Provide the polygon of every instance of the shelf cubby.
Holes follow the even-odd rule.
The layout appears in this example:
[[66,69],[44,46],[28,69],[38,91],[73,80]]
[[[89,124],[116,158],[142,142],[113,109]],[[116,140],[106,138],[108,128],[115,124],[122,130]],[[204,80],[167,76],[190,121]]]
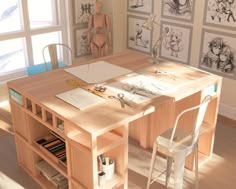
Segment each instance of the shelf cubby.
[[46,136],[50,134],[50,129],[49,129],[42,124],[39,120],[35,119],[31,116],[30,115],[26,115],[27,120],[29,127],[30,140],[31,138],[30,142],[32,143],[36,141],[38,139],[44,136]]
[[[124,149],[124,145],[119,145],[111,150],[111,149],[102,155],[104,155],[104,157],[108,157],[114,161],[115,165],[114,170],[114,174],[111,180],[106,180],[106,181],[105,185],[98,188],[115,188],[121,185],[122,183],[122,175],[124,175],[124,152],[123,154]],[[98,170],[97,172],[101,171],[100,164],[100,162],[98,162]]]
[[33,114],[40,118],[41,120],[42,118],[42,109],[38,104],[32,103],[32,110]]
[[42,111],[42,120],[48,124],[52,126],[53,126],[53,122],[52,113],[51,113],[48,111],[44,109]]
[[41,179],[46,180],[42,178],[45,177],[47,181],[49,181],[47,185],[53,183],[54,186],[56,186],[56,188],[61,188],[61,186],[68,186],[68,178],[63,175],[58,171],[51,165],[46,161],[42,159],[40,159],[35,163],[36,165],[37,172],[36,176],[40,176],[42,175]]
[[54,161],[57,163],[61,163],[62,165],[66,166],[66,149],[65,142],[56,136],[51,134],[48,135],[40,138],[35,141],[35,145],[39,147],[39,149]]
[[53,116],[53,124],[54,128],[62,134],[66,133],[65,132],[65,125],[64,121],[56,116]]
[[41,149],[39,145],[35,144],[33,144],[32,147],[34,152],[43,159],[45,160],[59,172],[64,176],[68,178],[67,171],[67,167],[61,163],[58,163],[58,161],[54,161],[54,158],[51,157],[48,152],[45,151]]
[[24,104],[24,109],[25,107],[28,111],[32,112],[33,111],[32,108],[32,103],[30,99],[26,98],[24,98],[25,103]]

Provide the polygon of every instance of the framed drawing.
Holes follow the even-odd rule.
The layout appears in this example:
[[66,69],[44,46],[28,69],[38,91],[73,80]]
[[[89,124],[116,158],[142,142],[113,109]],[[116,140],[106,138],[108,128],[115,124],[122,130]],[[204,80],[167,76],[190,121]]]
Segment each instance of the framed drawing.
[[139,51],[145,53],[149,54],[151,53],[152,41],[152,32],[149,30],[142,27],[143,23],[147,20],[146,19],[145,17],[140,17],[136,16],[128,15],[127,20],[127,25],[128,23],[127,30],[127,48]]
[[235,74],[236,67],[235,69],[236,63],[235,64],[236,56],[236,36],[235,34],[219,32],[211,30],[204,29],[202,33],[202,39],[200,55],[200,61],[199,67],[204,70],[209,71],[222,76],[232,78],[230,79],[235,79],[236,73]]
[[75,56],[77,57],[81,56],[88,55],[91,53],[89,45],[87,39],[87,28],[82,29],[78,28],[77,27],[74,31],[75,47]]
[[197,0],[163,0],[162,3],[162,17],[164,18],[175,19],[189,22],[193,22],[193,19],[195,7],[195,1]]
[[192,29],[192,27],[184,25],[176,24],[162,21],[161,23],[162,39],[159,52],[160,58],[180,62],[185,64],[189,64],[191,49]]
[[89,16],[95,13],[95,6],[96,0],[72,0],[74,22],[74,26],[75,25],[79,27],[87,27],[88,22],[89,18]]
[[135,12],[143,14],[149,14],[153,13],[154,3],[153,5],[154,1],[155,0],[127,0],[127,7],[129,12]]
[[225,28],[231,29],[235,29],[236,25],[236,1],[234,0],[206,0],[205,3],[204,22],[205,25],[215,26]]

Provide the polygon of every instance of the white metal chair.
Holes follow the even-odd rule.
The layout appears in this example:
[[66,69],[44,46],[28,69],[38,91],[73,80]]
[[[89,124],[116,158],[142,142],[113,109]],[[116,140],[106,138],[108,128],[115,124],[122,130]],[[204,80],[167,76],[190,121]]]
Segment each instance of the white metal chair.
[[[208,104],[212,98],[209,94],[203,100],[201,104],[184,110],[177,116],[173,128],[169,129],[159,136],[155,140],[153,149],[151,162],[148,179],[147,185],[147,189],[149,189],[150,185],[157,180],[152,178],[152,175],[155,162],[156,156],[157,151],[167,156],[166,182],[166,186],[167,188],[171,170],[172,163],[174,160],[174,189],[182,189],[185,159],[190,153],[194,151],[195,161],[195,188],[198,188],[198,140],[200,128],[202,124]],[[190,132],[184,131],[183,129],[177,128],[178,123],[181,117],[185,114],[193,111],[198,111],[194,115],[196,116],[192,131]]]
[[[53,43],[55,44],[50,44],[45,46],[42,51],[43,57],[46,67],[47,70],[54,69],[60,68],[59,67],[60,61],[61,61],[63,61],[59,59],[62,58],[62,54],[67,56],[71,59],[70,63],[63,62],[63,63],[61,62],[61,64],[66,65],[71,65],[72,59],[72,52],[71,48],[67,45],[59,43]],[[49,56],[50,60],[48,61],[52,64],[50,64],[46,61],[46,49],[48,49]],[[57,56],[59,55],[58,51],[59,53],[60,51],[61,57]],[[50,65],[52,66],[50,68],[49,64]],[[68,51],[63,51],[66,50]]]

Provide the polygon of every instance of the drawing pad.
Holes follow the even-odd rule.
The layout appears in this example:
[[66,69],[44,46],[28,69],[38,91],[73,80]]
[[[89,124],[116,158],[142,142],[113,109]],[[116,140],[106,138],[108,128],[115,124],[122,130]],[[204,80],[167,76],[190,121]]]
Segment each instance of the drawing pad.
[[105,99],[94,94],[83,89],[79,88],[78,88],[56,95],[56,96],[66,102],[77,108],[82,110],[86,108],[90,107],[96,104],[104,101]]
[[129,73],[132,72],[131,70],[117,66],[114,65],[106,62],[104,61],[99,61],[97,62],[96,62],[84,65],[73,67],[65,69],[64,70],[74,75],[84,81],[88,83],[101,83],[110,79],[112,79]]

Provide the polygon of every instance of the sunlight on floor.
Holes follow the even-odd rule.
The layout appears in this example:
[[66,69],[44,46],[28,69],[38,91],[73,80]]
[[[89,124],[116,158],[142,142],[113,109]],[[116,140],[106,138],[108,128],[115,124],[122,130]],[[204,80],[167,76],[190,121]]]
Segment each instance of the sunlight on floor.
[[0,188],[4,188],[3,189],[7,186],[4,185],[8,184],[6,185],[9,186],[13,189],[13,188],[16,189],[24,189],[24,187],[23,187],[13,180],[4,174],[5,173],[0,172]]
[[[199,175],[200,177],[203,176],[207,175],[211,173],[212,173],[212,171],[218,167],[222,166],[225,162],[226,161],[225,158],[222,157],[214,153],[213,153],[211,158],[205,163],[199,167]],[[204,167],[204,172],[201,171],[201,169],[202,171]]]
[[1,101],[0,104],[0,108],[6,106],[10,105],[9,104],[8,100],[4,100],[6,101]]

